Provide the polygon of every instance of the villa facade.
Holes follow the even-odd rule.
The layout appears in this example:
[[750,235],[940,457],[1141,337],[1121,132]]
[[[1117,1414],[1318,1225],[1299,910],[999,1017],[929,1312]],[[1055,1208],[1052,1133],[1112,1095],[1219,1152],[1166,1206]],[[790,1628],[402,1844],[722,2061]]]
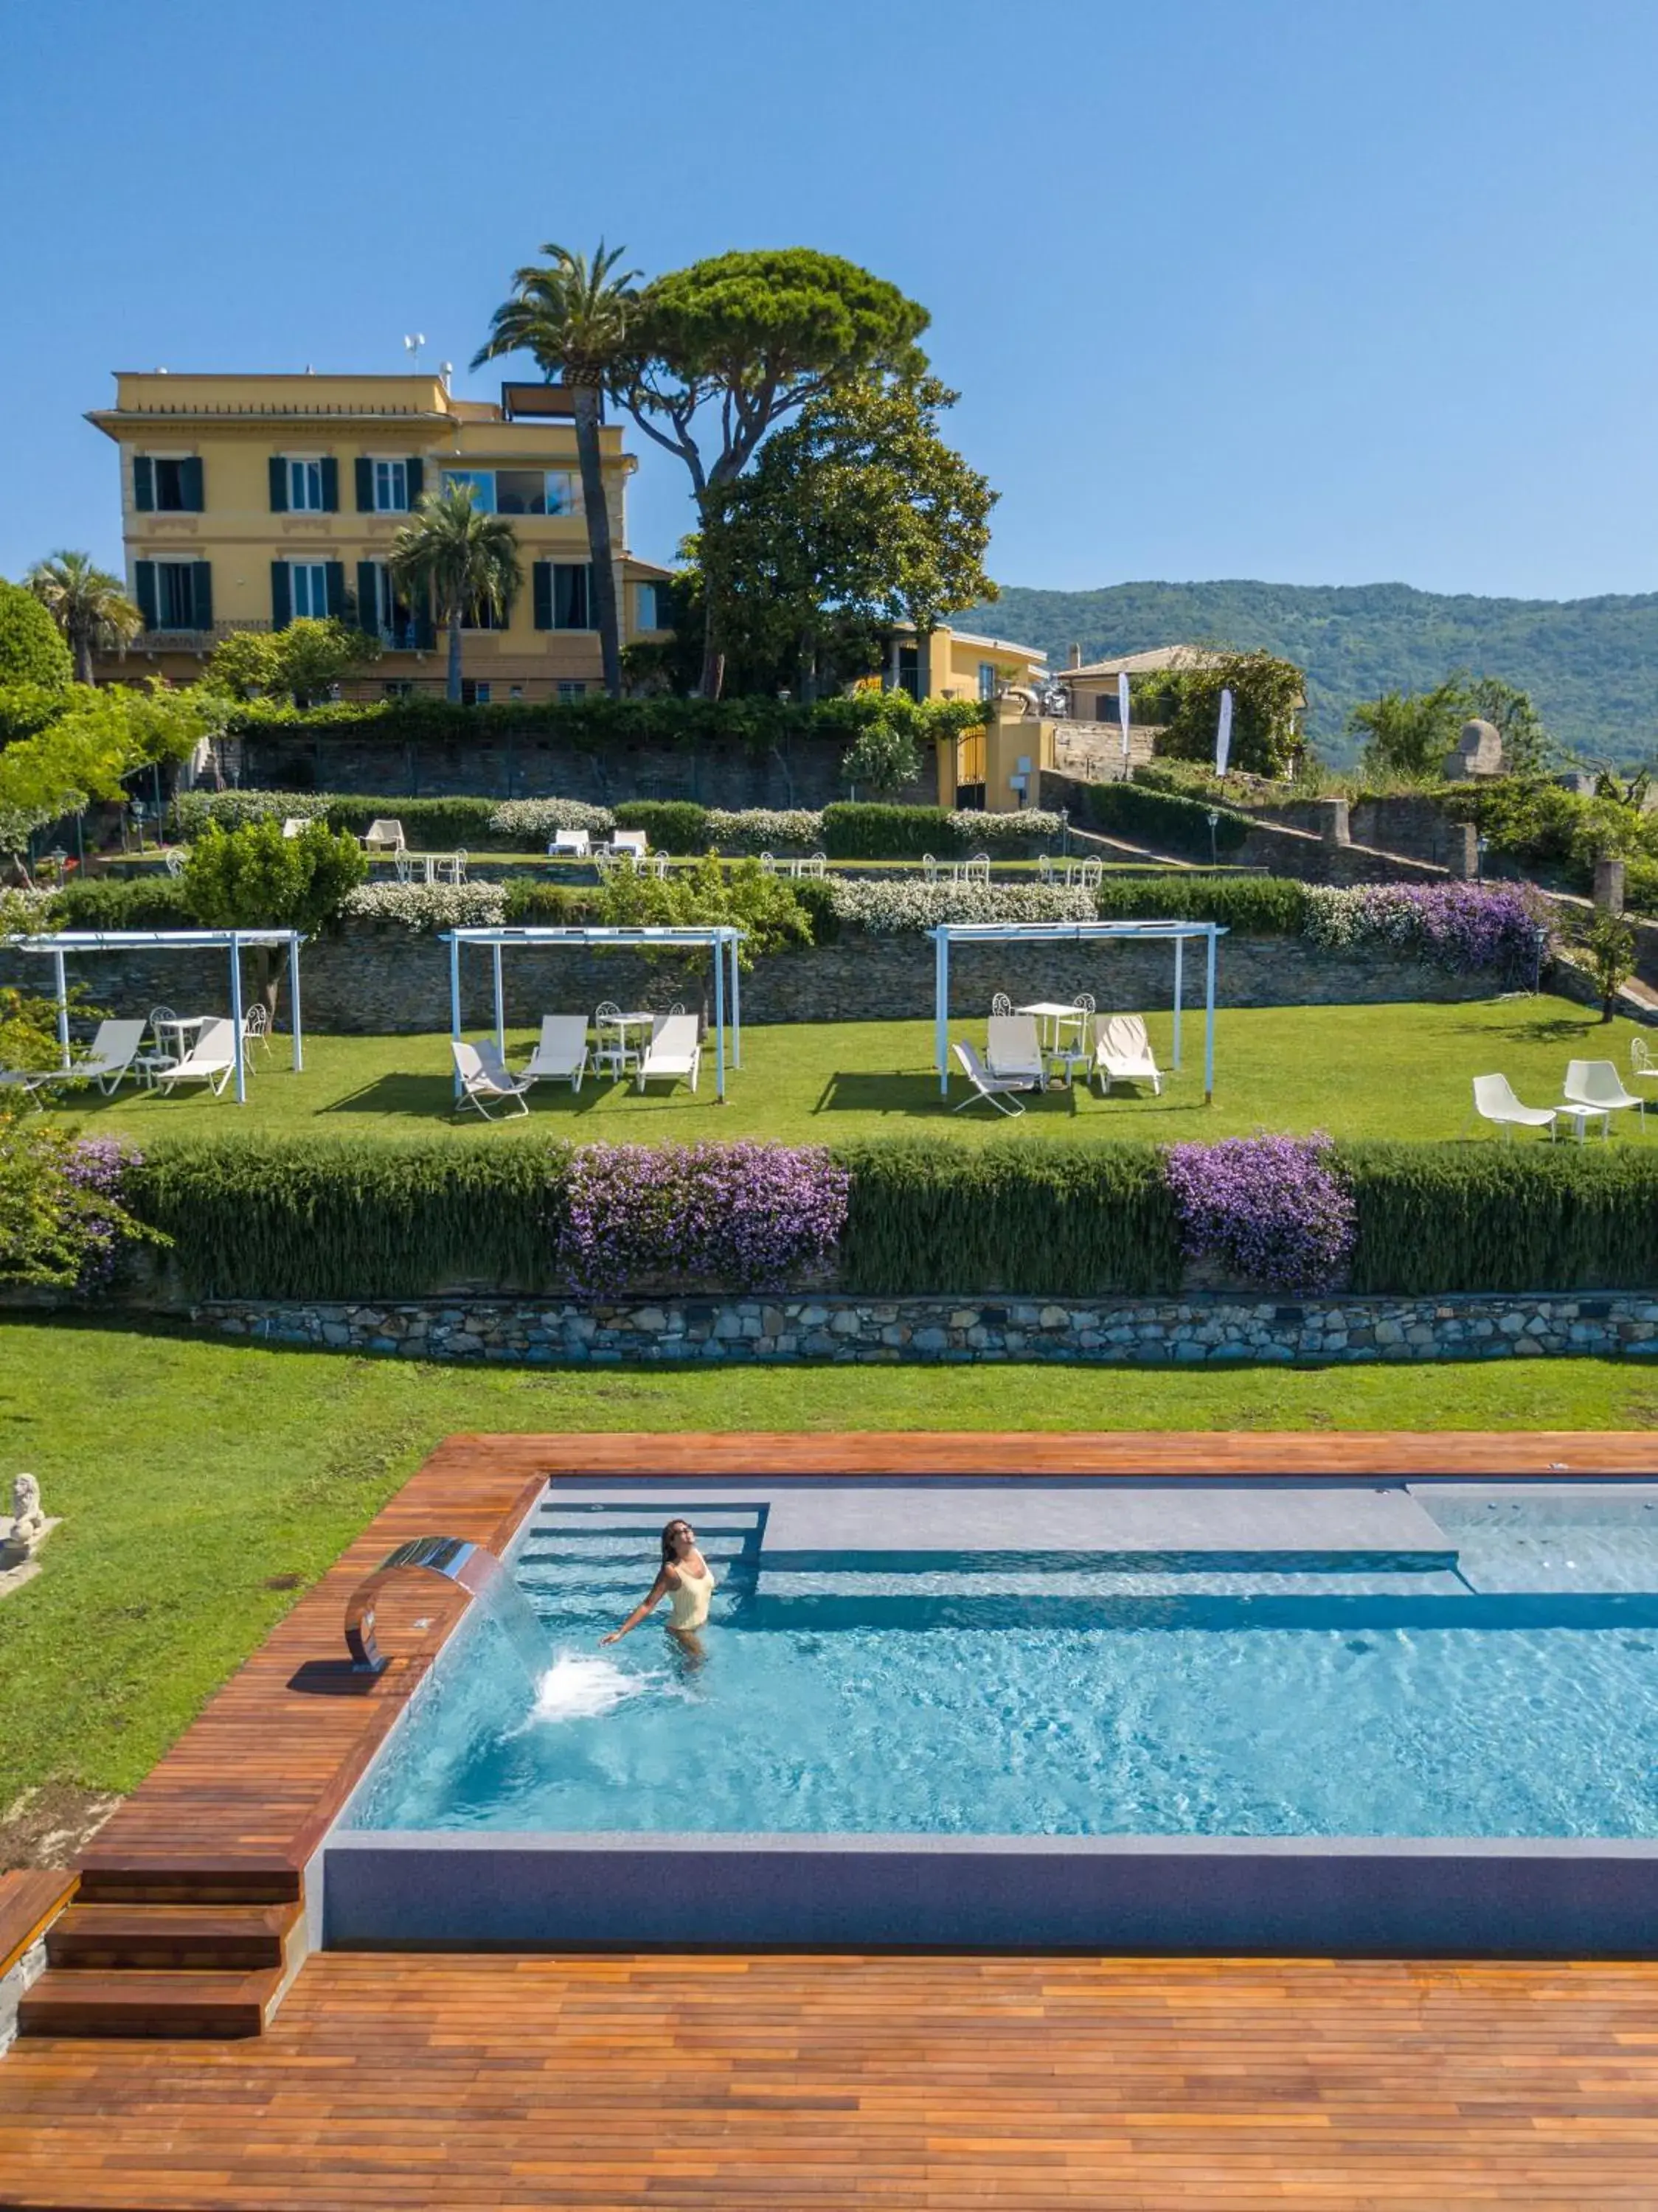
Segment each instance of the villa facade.
[[[600,683],[600,663],[575,429],[562,386],[507,385],[500,404],[455,398],[442,375],[180,374],[119,373],[115,405],[88,416],[119,449],[127,587],[145,622],[125,668],[192,681],[217,641],[235,630],[280,629],[300,616],[342,617],[380,638],[383,656],[346,690],[358,696],[443,692],[446,658],[428,610],[407,605],[394,583],[388,559],[395,534],[424,493],[451,477],[469,480],[485,510],[509,516],[521,548],[525,586],[504,623],[481,609],[465,638],[468,701],[573,697]],[[636,465],[614,424],[600,431],[624,642],[661,635],[666,624],[657,593],[672,573],[626,553],[626,481]]]

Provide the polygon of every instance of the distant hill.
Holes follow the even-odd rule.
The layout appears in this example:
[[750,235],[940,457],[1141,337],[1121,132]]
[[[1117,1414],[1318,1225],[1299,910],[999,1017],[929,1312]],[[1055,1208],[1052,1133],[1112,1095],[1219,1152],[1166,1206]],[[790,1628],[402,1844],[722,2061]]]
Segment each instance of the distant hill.
[[1268,649],[1302,665],[1308,673],[1308,732],[1326,758],[1340,763],[1355,751],[1344,729],[1352,706],[1384,690],[1429,689],[1457,667],[1503,678],[1530,692],[1552,734],[1575,752],[1632,763],[1658,757],[1658,593],[1555,602],[1437,595],[1393,584],[1350,587],[1297,586],[1242,580],[1179,584],[1145,582],[1073,592],[1005,586],[999,601],[952,619],[959,625],[1045,648],[1052,668],[1062,668],[1075,641],[1089,660],[1175,642],[1221,642]]

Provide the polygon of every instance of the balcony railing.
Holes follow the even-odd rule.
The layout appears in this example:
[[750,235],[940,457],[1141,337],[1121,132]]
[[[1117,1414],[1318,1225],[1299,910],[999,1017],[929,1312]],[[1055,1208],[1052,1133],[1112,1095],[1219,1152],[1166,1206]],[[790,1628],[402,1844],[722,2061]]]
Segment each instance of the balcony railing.
[[219,621],[207,626],[176,626],[159,623],[143,630],[131,650],[149,653],[160,651],[207,653],[219,642],[234,635],[243,631],[269,632],[273,628],[271,620]]

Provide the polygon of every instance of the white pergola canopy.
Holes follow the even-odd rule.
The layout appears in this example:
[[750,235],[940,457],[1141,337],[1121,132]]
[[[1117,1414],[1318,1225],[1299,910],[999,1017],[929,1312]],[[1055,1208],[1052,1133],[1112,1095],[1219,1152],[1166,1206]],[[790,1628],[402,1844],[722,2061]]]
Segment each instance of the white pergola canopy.
[[[678,927],[460,927],[442,934],[450,949],[451,1035],[455,1042],[461,1040],[460,956],[462,945],[488,946],[492,955],[494,1017],[497,1044],[504,1055],[505,1043],[503,951],[509,946],[709,950],[713,952],[716,1078],[716,1097],[724,1103],[726,1068],[727,963],[728,959],[732,1066],[741,1068],[740,972],[737,951],[747,933],[735,926],[710,924]],[[459,1097],[460,1079],[457,1071],[454,1085]]]
[[294,1071],[303,1070],[299,970],[300,933],[290,930],[202,929],[182,930],[67,931],[11,939],[9,950],[53,957],[58,1036],[63,1067],[70,1067],[66,956],[82,953],[218,950],[229,951],[231,1012],[235,1036],[235,1094],[238,1103],[246,1103],[244,1012],[240,956],[243,947],[287,948]]
[[1202,941],[1205,949],[1204,1103],[1212,1103],[1214,1083],[1215,995],[1216,945],[1226,928],[1210,921],[1083,921],[1016,922],[946,922],[927,932],[936,945],[936,1053],[942,1096],[948,1093],[949,953],[953,944],[1011,943],[1047,945],[1097,941],[1172,942],[1173,946],[1173,1068],[1180,1068],[1184,946],[1189,941]]

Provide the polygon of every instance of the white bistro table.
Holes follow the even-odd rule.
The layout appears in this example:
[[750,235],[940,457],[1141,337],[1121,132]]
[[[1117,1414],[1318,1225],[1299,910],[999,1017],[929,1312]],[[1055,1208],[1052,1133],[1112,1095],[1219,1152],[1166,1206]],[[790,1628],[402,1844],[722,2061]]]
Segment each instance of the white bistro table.
[[[631,1064],[637,1068],[643,1045],[648,1045],[657,1016],[653,1011],[623,1012],[607,1017],[601,1026],[595,1024],[601,1055],[607,1034],[616,1036],[617,1066],[624,1073]],[[641,1044],[630,1044],[630,1031],[643,1031]]]
[[[1040,1025],[1039,1033],[1045,1065],[1051,1076],[1057,1066],[1064,1080],[1072,1080],[1076,1067],[1092,1060],[1087,1033],[1091,1017],[1087,1009],[1067,1003],[1040,1001],[1021,1006],[1016,1012],[1035,1017]],[[1067,1029],[1076,1031],[1074,1038],[1067,1040]]]
[[1580,1145],[1586,1141],[1588,1123],[1597,1117],[1600,1121],[1603,1139],[1610,1140],[1611,1109],[1569,1099],[1553,1109],[1556,1129],[1562,1123],[1570,1124]]

